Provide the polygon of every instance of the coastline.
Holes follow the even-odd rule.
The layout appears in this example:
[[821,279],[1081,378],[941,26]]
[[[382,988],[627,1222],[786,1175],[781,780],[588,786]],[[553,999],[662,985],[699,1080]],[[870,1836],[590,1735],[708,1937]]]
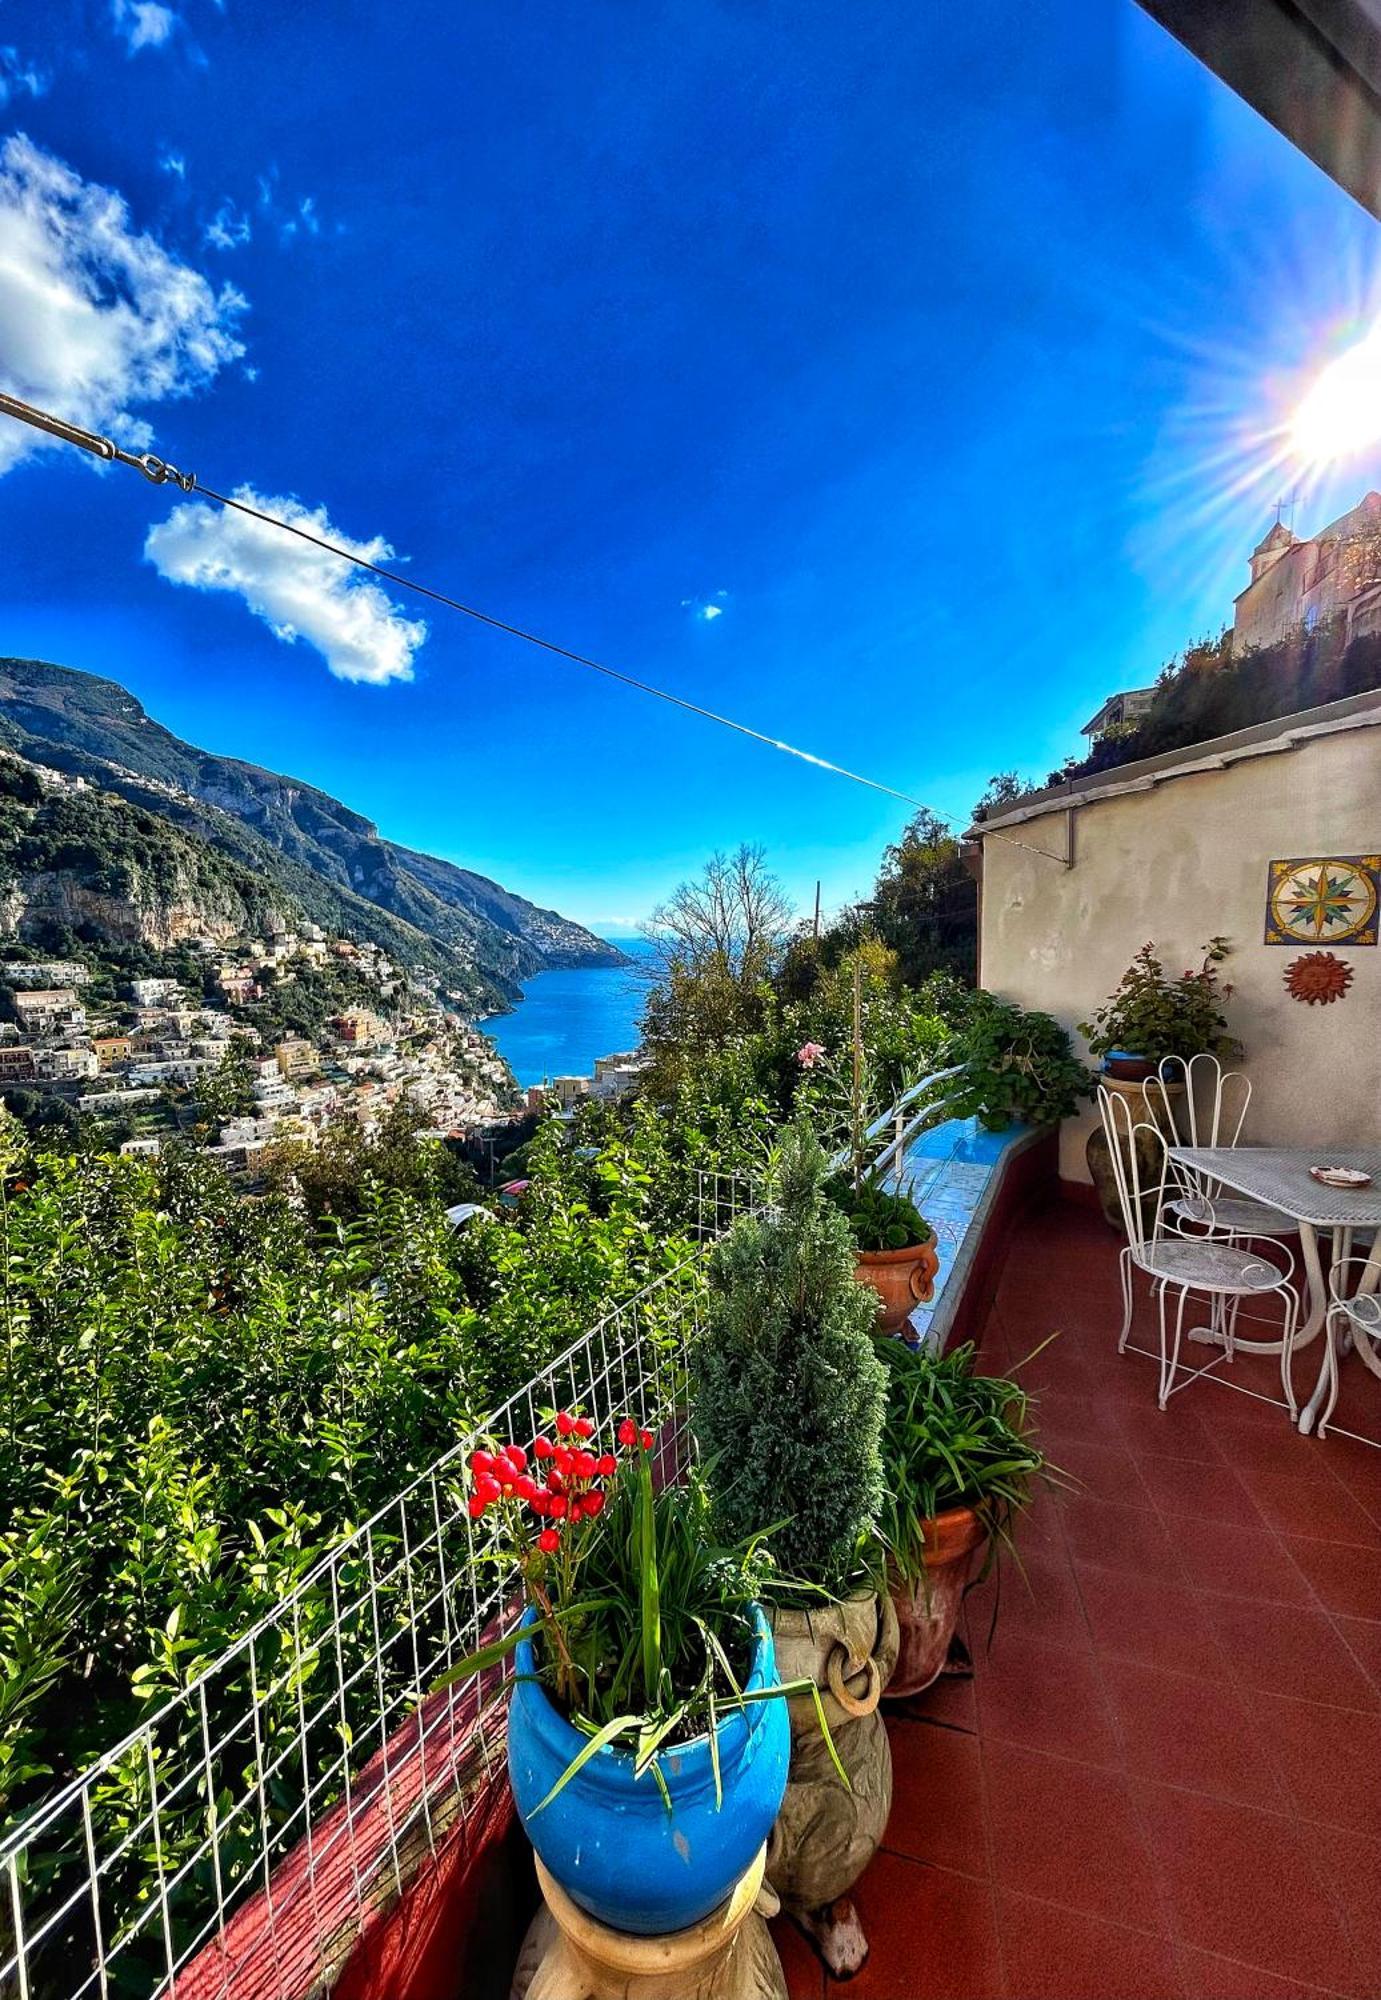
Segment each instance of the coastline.
[[635,1055],[641,1041],[640,1025],[648,984],[650,950],[642,939],[609,941],[620,952],[616,962],[597,966],[589,963],[544,969],[523,982],[521,999],[507,1010],[490,1014],[476,1023],[508,1063],[522,1092],[561,1077],[570,1092],[579,1078],[594,1086],[598,1065],[616,1054],[626,1058]]

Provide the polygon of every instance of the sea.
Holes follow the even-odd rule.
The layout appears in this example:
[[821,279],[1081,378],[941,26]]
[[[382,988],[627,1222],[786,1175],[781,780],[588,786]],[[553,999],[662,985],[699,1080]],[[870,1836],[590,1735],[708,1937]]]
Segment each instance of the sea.
[[615,967],[562,968],[544,971],[523,982],[522,999],[511,1012],[486,1018],[479,1024],[507,1060],[522,1088],[559,1075],[590,1074],[598,1057],[635,1048],[639,1041],[639,1023],[647,993],[647,979],[639,973],[651,963],[651,948],[643,938],[610,938],[634,963]]

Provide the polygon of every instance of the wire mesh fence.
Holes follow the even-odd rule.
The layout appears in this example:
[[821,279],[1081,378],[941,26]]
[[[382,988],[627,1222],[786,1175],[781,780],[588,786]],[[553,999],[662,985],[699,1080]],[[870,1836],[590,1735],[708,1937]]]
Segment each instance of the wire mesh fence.
[[[613,1310],[365,1523],[347,1535],[222,1656],[0,1842],[0,1994],[24,2000],[87,2000],[87,1996],[227,1995],[248,1951],[258,1958],[257,1990],[289,2000],[320,1981],[322,1960],[341,1955],[367,1912],[399,1892],[503,1763],[504,1704],[492,1699],[507,1667],[437,1688],[438,1681],[499,1628],[512,1609],[509,1579],[496,1557],[496,1527],[467,1513],[464,1473],[469,1452],[492,1435],[529,1444],[556,1408],[583,1407],[604,1426],[628,1414],[656,1433],[663,1470],[673,1474],[684,1453],[684,1368],[705,1300],[703,1250]],[[698,1234],[707,1243],[753,1203],[754,1189],[743,1177],[707,1173],[697,1195]],[[236,1933],[253,1904],[252,1932]]]

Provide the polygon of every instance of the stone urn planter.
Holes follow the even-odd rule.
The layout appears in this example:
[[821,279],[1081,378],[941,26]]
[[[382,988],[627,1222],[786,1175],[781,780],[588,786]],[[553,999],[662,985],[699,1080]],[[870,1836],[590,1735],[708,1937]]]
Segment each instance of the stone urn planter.
[[988,1534],[975,1511],[963,1506],[941,1512],[925,1524],[925,1575],[913,1583],[897,1578],[893,1587],[892,1602],[899,1628],[897,1663],[887,1690],[888,1699],[900,1700],[915,1696],[931,1685],[944,1668],[955,1633],[961,1603],[975,1554],[984,1546]]
[[543,1901],[524,1942],[512,1982],[510,2000],[787,2000],[787,1985],[766,1923],[780,1905],[764,1881],[764,1850],[760,1850],[727,1899],[698,1924],[659,1936],[636,1936],[607,1928],[574,1903],[538,1858],[536,1870]]
[[778,1609],[771,1615],[781,1681],[810,1677],[820,1690],[834,1746],[852,1788],[841,1785],[808,1693],[790,1697],[791,1755],[785,1798],[768,1846],[767,1877],[787,1911],[811,1939],[834,1977],[851,1977],[866,1961],[868,1947],[849,1891],[877,1850],[886,1826],[893,1792],[890,1745],[879,1704],[896,1662],[899,1629],[890,1597],[864,1594],[807,1610]]
[[879,1298],[879,1328],[893,1334],[903,1327],[915,1305],[928,1302],[932,1299],[939,1260],[934,1236],[922,1244],[891,1250],[859,1253],[855,1273],[857,1280],[875,1289]]
[[[1168,1142],[1174,1143],[1173,1122],[1177,1100],[1184,1096],[1185,1083],[1156,1079],[1149,1091],[1146,1086],[1149,1079],[1124,1079],[1105,1070],[1099,1073],[1099,1082],[1113,1094],[1124,1097],[1137,1130],[1135,1138],[1139,1183],[1148,1192],[1143,1198],[1147,1229],[1153,1220],[1154,1189],[1160,1178],[1161,1152],[1154,1133],[1159,1130]],[[1102,1213],[1111,1226],[1122,1234],[1123,1220],[1108,1138],[1100,1120],[1091,1131],[1085,1145],[1086,1160]]]

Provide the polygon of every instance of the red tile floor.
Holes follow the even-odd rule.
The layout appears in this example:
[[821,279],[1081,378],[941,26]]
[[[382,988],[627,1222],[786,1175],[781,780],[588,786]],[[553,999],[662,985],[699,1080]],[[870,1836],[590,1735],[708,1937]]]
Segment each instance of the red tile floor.
[[[1037,1501],[1019,1539],[1030,1591],[1009,1568],[990,1651],[991,1585],[971,1594],[966,1614],[975,1678],[942,1681],[891,1728],[896,1793],[885,1845],[857,1888],[872,1955],[848,1991],[864,2000],[1291,2000],[1291,1996],[1381,1995],[1381,1450],[1343,1437],[1301,1438],[1275,1404],[1202,1380],[1156,1409],[1154,1362],[1115,1351],[1121,1316],[1114,1237],[1095,1215],[1061,1204],[1015,1225],[980,1348],[989,1368],[1009,1368],[1053,1330],[1060,1336],[1026,1371],[1048,1452],[1080,1484]],[[831,1989],[800,1935],[782,1922],[775,1927],[794,2000],[820,2000]],[[1347,1362],[1337,1420],[1381,1436],[1381,1385]],[[1265,1396],[1279,1396],[1278,1362],[1241,1355],[1226,1375]],[[1144,1293],[1138,1303],[1139,1338],[1154,1338],[1154,1316]],[[1299,1364],[1307,1395],[1318,1348]]]

